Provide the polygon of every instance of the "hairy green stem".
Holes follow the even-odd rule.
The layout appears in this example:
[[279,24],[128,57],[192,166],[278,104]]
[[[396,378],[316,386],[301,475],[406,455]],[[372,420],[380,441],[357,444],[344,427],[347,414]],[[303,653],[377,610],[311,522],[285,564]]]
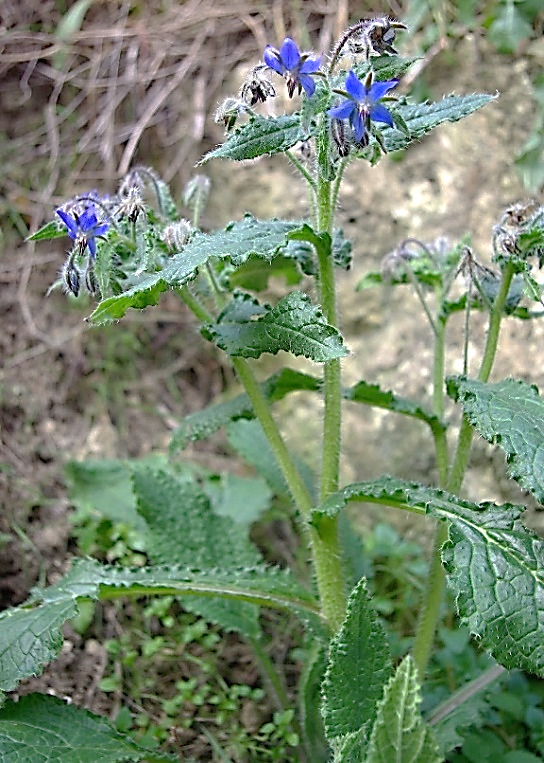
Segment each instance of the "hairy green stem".
[[[431,655],[436,628],[439,620],[445,585],[445,573],[442,565],[441,554],[442,547],[447,540],[449,532],[447,522],[438,522],[436,529],[426,591],[414,642],[413,655],[422,681]],[[504,268],[498,293],[491,310],[485,348],[478,377],[479,381],[488,381],[496,354],[502,316],[514,271],[510,264]],[[456,454],[449,475],[446,480],[447,467],[439,465],[441,483],[446,485],[448,492],[457,493],[461,487],[468,463],[473,433],[472,427],[464,417],[459,431]],[[443,417],[444,407],[444,337],[440,331],[435,343],[434,381],[433,400],[435,413]],[[439,325],[445,327],[445,320],[441,320]],[[437,448],[437,461],[440,454]]]

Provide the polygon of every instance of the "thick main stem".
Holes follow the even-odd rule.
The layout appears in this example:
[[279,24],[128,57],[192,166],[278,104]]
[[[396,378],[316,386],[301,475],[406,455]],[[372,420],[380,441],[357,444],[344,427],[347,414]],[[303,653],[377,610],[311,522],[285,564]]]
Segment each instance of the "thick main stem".
[[[324,518],[317,529],[310,524],[313,501],[293,461],[281,434],[272,415],[267,401],[248,361],[242,358],[234,357],[232,361],[235,370],[252,404],[255,414],[259,421],[280,467],[296,506],[309,528],[310,541],[322,611],[332,630],[336,631],[340,626],[344,616],[345,602],[336,519]],[[208,323],[213,322],[213,317],[187,287],[180,287],[177,292],[200,321]]]

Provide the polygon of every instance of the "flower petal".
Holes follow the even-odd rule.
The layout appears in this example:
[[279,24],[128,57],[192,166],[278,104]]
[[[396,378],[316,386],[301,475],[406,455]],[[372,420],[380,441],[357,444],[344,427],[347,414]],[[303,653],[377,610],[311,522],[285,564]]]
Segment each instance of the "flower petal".
[[87,240],[87,245],[89,249],[91,257],[94,259],[96,256],[96,243],[92,237]]
[[362,101],[367,95],[367,91],[365,87],[362,82],[358,79],[353,70],[351,69],[346,78],[345,85],[346,90],[354,99],[358,101]]
[[392,127],[394,126],[393,120],[391,115],[387,108],[381,104],[376,103],[372,105],[370,112],[370,116],[373,121],[385,123]]
[[357,109],[356,103],[352,100],[346,99],[342,103],[335,107],[331,108],[327,110],[327,114],[333,118],[338,119],[346,119],[350,117],[353,112]]
[[89,205],[81,215],[79,219],[79,225],[80,229],[84,234],[90,231],[97,225],[98,221],[96,214],[95,208],[93,205]]
[[374,82],[371,86],[369,90],[369,96],[372,101],[376,101],[383,97],[387,92],[398,84],[398,80],[392,80],[388,81],[384,81]]
[[320,56],[318,57],[311,57],[304,60],[301,64],[298,71],[302,74],[309,74],[317,72],[320,68],[322,57]]
[[278,50],[274,48],[270,45],[267,45],[264,52],[263,57],[264,62],[268,67],[276,72],[281,75],[285,72],[285,68],[280,59],[280,55]]
[[309,98],[314,94],[316,88],[316,84],[310,76],[306,74],[299,74],[298,80],[301,85]]
[[354,131],[355,137],[359,144],[362,140],[366,130],[365,125],[360,112],[358,109],[354,109],[354,110],[350,118],[350,122]]
[[67,213],[61,209],[57,209],[56,214],[61,218],[62,222],[66,225],[68,234],[71,238],[75,240],[78,230],[77,224],[73,218]]
[[109,228],[109,223],[105,222],[101,224],[96,226],[93,232],[93,237],[101,236],[105,234]]
[[287,70],[291,71],[296,68],[300,61],[300,54],[297,44],[290,38],[285,38],[280,49],[280,57],[283,64]]

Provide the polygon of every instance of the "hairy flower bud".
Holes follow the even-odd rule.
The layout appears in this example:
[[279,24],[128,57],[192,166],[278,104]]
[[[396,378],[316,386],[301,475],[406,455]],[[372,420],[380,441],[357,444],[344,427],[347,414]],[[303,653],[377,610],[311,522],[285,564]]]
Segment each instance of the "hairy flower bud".
[[217,123],[223,123],[227,132],[233,129],[240,115],[244,113],[252,113],[248,104],[238,98],[230,97],[223,101],[223,103],[218,106],[214,115],[214,121]]
[[165,227],[161,235],[161,238],[171,252],[177,252],[182,250],[192,237],[194,230],[189,221],[185,219],[182,219],[177,222]]

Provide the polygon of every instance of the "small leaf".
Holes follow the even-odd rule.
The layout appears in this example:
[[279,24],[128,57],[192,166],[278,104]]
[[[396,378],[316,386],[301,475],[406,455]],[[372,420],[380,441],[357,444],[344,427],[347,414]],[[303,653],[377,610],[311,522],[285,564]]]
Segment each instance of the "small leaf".
[[300,128],[300,117],[297,113],[290,115],[283,115],[276,118],[257,115],[251,116],[247,123],[237,128],[229,135],[224,143],[214,150],[206,154],[200,162],[201,165],[215,158],[235,160],[253,159],[265,154],[270,155],[283,152],[289,149],[302,139]]
[[66,226],[54,220],[47,223],[27,238],[26,241],[38,241],[55,239],[68,236]]
[[272,308],[262,306],[248,294],[236,293],[226,310],[219,316],[218,323],[205,326],[202,331],[205,338],[214,342],[230,355],[257,358],[264,353],[277,354],[281,349],[297,356],[302,355],[317,362],[324,362],[347,355],[349,351],[343,346],[342,338],[338,331],[327,323],[320,309],[312,304],[308,296],[300,292],[292,292],[282,299]]
[[382,390],[379,385],[370,384],[362,380],[353,387],[348,389],[343,392],[343,398],[351,401],[382,408],[401,414],[419,419],[427,423],[434,430],[444,429],[444,426],[435,415],[427,411],[418,404],[407,398],[395,395],[393,392]]
[[386,687],[384,698],[379,703],[377,716],[371,735],[365,763],[383,763],[388,760],[396,763],[440,763],[443,759],[439,752],[437,742],[431,729],[423,722],[418,707],[421,701],[416,667],[411,657],[407,656],[401,663]]
[[31,694],[21,698],[18,702],[8,702],[0,711],[0,757],[4,762],[37,763],[120,763],[144,761],[151,763],[167,763],[178,759],[170,755],[142,747],[128,737],[116,730],[107,719],[93,714],[86,710],[70,705],[55,697],[38,694]]
[[540,503],[544,503],[544,402],[539,394],[537,387],[518,380],[508,379],[495,383],[486,383],[461,377],[451,377],[447,385],[448,393],[462,405],[464,413],[468,420],[488,442],[499,445],[505,453],[509,467],[510,476],[524,488],[531,491]]
[[327,737],[333,746],[337,746],[340,739],[349,734],[357,733],[364,727],[370,727],[376,716],[377,703],[383,695],[384,687],[391,673],[391,659],[384,629],[372,609],[370,598],[363,578],[350,595],[345,619],[340,629],[331,641],[329,659],[323,685],[323,704],[322,709]]
[[489,38],[500,53],[511,54],[516,52],[520,44],[523,40],[531,38],[533,34],[533,30],[532,26],[516,7],[514,0],[506,0],[505,3],[498,4],[497,9],[497,17],[494,19],[489,28]]
[[116,321],[123,317],[129,308],[141,309],[158,304],[161,293],[167,289],[167,285],[161,277],[159,272],[143,276],[139,282],[128,290],[119,295],[110,297],[102,301],[88,318],[89,322],[100,325]]

